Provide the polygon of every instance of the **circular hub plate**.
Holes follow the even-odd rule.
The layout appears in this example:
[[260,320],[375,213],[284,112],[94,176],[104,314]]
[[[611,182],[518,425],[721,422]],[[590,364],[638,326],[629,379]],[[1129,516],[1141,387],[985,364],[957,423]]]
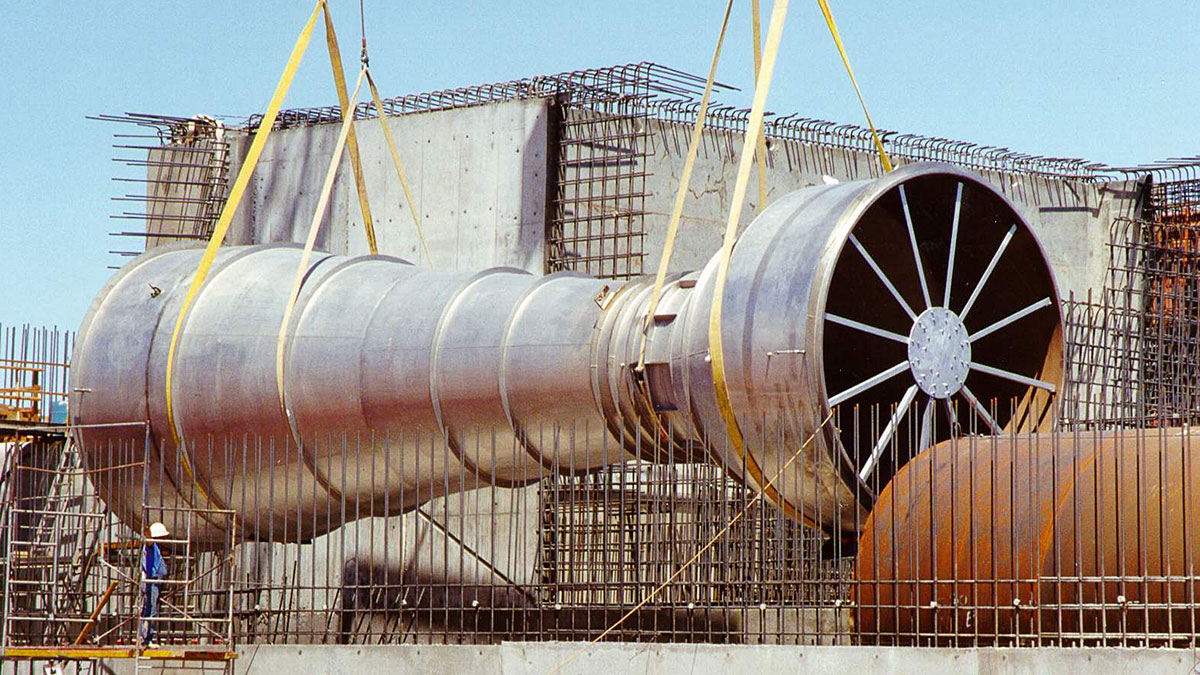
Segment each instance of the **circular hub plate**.
[[919,316],[909,335],[908,361],[915,380],[922,391],[936,398],[948,398],[960,390],[967,376],[971,359],[971,348],[967,331],[960,318],[951,310],[939,306],[927,310]]

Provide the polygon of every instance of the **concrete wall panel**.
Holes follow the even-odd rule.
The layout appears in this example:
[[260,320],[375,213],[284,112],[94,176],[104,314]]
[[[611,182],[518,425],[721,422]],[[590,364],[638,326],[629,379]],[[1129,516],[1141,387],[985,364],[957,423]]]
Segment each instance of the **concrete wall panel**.
[[[541,273],[545,227],[548,101],[535,99],[388,118],[436,266],[443,268],[473,270],[504,264]],[[273,131],[228,239],[229,243],[303,242],[312,218],[340,125],[323,124]],[[377,120],[363,120],[356,126],[380,252],[427,264],[382,132]],[[362,216],[347,154],[343,157],[317,246],[337,254],[356,255],[368,252]],[[241,163],[248,140],[244,134],[233,138],[234,165]]]

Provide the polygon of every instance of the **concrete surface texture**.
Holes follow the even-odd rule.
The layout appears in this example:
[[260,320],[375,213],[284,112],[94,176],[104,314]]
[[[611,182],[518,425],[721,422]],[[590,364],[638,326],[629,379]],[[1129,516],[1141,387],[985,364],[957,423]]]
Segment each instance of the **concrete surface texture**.
[[[476,270],[494,266],[512,266],[540,274],[544,263],[548,101],[533,99],[388,118],[435,264],[441,269]],[[340,127],[336,123],[276,130],[268,142],[226,242],[242,244],[305,240]],[[428,264],[420,250],[416,231],[379,122],[372,119],[356,124],[363,165],[380,251],[419,264]],[[350,162],[343,158],[316,247],[336,254],[357,255],[369,253]],[[231,175],[236,175],[248,145],[248,135],[239,132],[231,136]]]
[[579,656],[556,672],[562,675],[641,673],[883,673],[890,675],[986,675],[1096,672],[1101,673],[1187,675],[1200,663],[1195,653],[1185,650],[1081,649],[920,649],[905,648],[745,646],[611,643],[590,646],[583,643],[504,643],[498,646],[328,647],[300,647],[268,646],[242,648],[234,670],[240,675],[287,672],[410,672],[455,674],[484,672],[517,675],[549,673],[572,657]]
[[[1200,669],[1200,656],[1191,650],[1173,649],[1069,648],[997,648],[991,649],[747,646],[614,643],[595,644],[558,642],[532,643],[511,642],[498,645],[356,646],[265,645],[240,647],[232,671],[237,675],[277,675],[281,673],[420,673],[428,675],[458,675],[468,673],[491,673],[509,675],[564,675],[674,673],[877,673],[889,675],[1036,675],[1066,673],[1095,673],[1131,675],[1188,675]],[[120,674],[149,671],[181,672],[184,664],[124,661],[105,661],[102,672]],[[41,663],[21,662],[19,672],[41,672]],[[0,663],[0,674],[18,673],[17,662]],[[70,665],[63,672],[75,672]]]

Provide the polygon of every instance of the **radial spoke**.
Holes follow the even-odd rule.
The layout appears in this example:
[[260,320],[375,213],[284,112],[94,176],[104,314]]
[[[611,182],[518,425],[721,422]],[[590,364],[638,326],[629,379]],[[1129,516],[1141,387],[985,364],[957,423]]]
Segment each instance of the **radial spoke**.
[[852,397],[889,379],[908,369],[909,365],[907,359],[894,366],[836,395],[830,398],[829,403],[830,407],[836,406]]
[[925,308],[932,306],[932,302],[927,283],[922,261],[917,243],[913,224],[905,190],[904,185],[899,185],[899,191],[900,195],[910,241],[925,303]]
[[959,318],[964,320],[989,278],[1002,255],[1012,239],[1017,228],[1014,224],[1006,234],[1000,245],[973,291],[963,309],[959,314]]
[[1051,300],[1047,297],[1040,300],[1008,316],[969,336],[969,340],[973,342],[1035,312],[1037,310],[1052,304]]
[[905,336],[883,329],[826,312],[826,319],[834,323],[852,328],[874,335],[907,344],[909,339]]
[[943,307],[949,308],[950,296],[956,255],[957,239],[961,209],[961,204],[963,188],[963,182],[958,182],[957,187],[956,199],[952,225],[952,232],[944,294]]
[[909,316],[915,323],[917,316],[892,283],[854,235],[850,234],[849,239],[878,277]]
[[918,452],[931,446],[933,442],[933,434],[934,412],[935,398],[929,397],[926,403],[925,411],[922,417],[919,442],[918,448]]
[[859,473],[860,479],[865,482],[873,471],[904,416],[906,415],[918,391],[918,386],[913,384],[905,393],[874,446],[871,456],[867,459]]
[[951,398],[948,397],[941,400],[942,401],[946,410],[947,418],[951,431],[951,435],[953,438],[955,428],[958,423],[957,420],[957,412],[954,404],[952,403]]
[[989,428],[993,434],[999,435],[1002,431],[988,411],[969,389],[964,385],[960,391],[969,404],[976,413],[985,423]]
[[1023,384],[1044,389],[1052,393],[1056,391],[1055,385],[1045,381],[1020,375],[1009,371],[977,363],[972,361],[968,366],[972,369],[987,374],[1006,379]]

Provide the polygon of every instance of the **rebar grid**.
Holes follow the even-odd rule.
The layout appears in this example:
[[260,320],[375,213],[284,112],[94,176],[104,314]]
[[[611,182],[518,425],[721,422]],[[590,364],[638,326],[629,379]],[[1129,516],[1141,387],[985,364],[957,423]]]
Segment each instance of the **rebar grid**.
[[[1080,430],[1035,436],[1016,429],[997,437],[967,435],[946,442],[916,471],[902,472],[882,494],[870,521],[851,524],[849,532],[865,530],[862,542],[789,521],[766,502],[752,500],[755,490],[713,464],[698,445],[694,463],[615,462],[603,470],[570,476],[531,476],[527,487],[468,490],[426,501],[418,510],[389,518],[386,503],[364,503],[351,492],[335,505],[350,524],[307,543],[289,543],[288,516],[271,505],[288,501],[287,480],[270,479],[269,465],[299,451],[258,437],[213,441],[243,471],[265,471],[258,515],[241,515],[234,550],[176,535],[171,577],[197,585],[171,603],[183,628],[162,620],[169,640],[213,640],[196,622],[216,624],[226,612],[238,643],[493,643],[500,640],[592,639],[677,571],[679,576],[605,639],[787,644],[1036,645],[1194,645],[1193,470],[1200,463],[1187,434],[1169,431],[1183,440],[1163,445],[1162,430],[1144,428],[1122,436]],[[71,634],[62,627],[93,609],[107,582],[139,564],[139,538],[101,507],[102,529],[134,545],[90,544],[94,561],[70,603],[54,614],[60,640]],[[124,584],[93,629],[97,640],[118,640],[138,606],[136,586]],[[382,436],[350,433],[328,441],[342,449],[347,472],[377,464]],[[48,624],[46,606],[33,602],[30,610],[8,616],[10,645],[47,637],[29,626]],[[411,461],[431,461],[450,450],[432,434]],[[689,568],[679,567],[740,513],[740,521]],[[862,557],[870,538],[891,540],[892,559]],[[91,480],[128,479],[138,472],[84,473]],[[886,424],[892,410],[848,413]],[[198,572],[223,555],[231,561],[219,574]],[[60,531],[80,534],[89,528],[59,519]],[[11,564],[8,579],[20,581],[29,569]],[[143,449],[102,449],[134,459]],[[77,562],[48,567],[80,575]],[[901,434],[919,435],[916,415]],[[944,560],[948,550],[959,552],[954,566]],[[37,539],[23,534],[9,549]],[[380,476],[398,467],[372,467]]]
[[[705,78],[651,62],[641,62],[409,95],[384,100],[387,115],[425,112],[531,98],[555,98],[562,102],[591,107],[602,112],[607,104],[625,100],[644,118],[693,125]],[[957,140],[881,129],[879,135],[889,155],[904,162],[944,161],[977,171],[1032,174],[1054,178],[1104,182],[1118,175],[1143,175],[1149,168],[1119,169],[1082,159],[1048,157]],[[763,129],[767,138],[812,145],[820,148],[850,150],[874,155],[875,151],[869,128],[803,117],[796,114],[779,116],[769,113]],[[275,128],[282,128],[341,121],[341,111],[338,105],[280,111]],[[710,107],[706,127],[721,131],[744,133],[750,110],[714,102]],[[371,104],[361,103],[355,109],[356,119],[366,119],[376,114]],[[246,129],[257,129],[261,115],[248,118]],[[738,88],[718,83],[714,91],[718,94]]]
[[[75,333],[52,327],[35,327],[28,324],[17,326],[0,324],[0,425],[33,426],[66,421],[66,404],[70,355]],[[0,428],[0,441],[13,433]]]
[[[300,450],[265,438],[205,439],[240,471],[260,473],[255,513],[238,515],[196,507],[205,498],[194,489],[182,503],[167,504],[147,493],[144,521],[162,517],[161,509],[186,509],[197,519],[222,520],[231,540],[195,541],[176,531],[164,543],[171,571],[159,630],[164,640],[181,643],[492,643],[504,640],[582,640],[594,638],[675,574],[657,595],[607,636],[606,640],[794,644],[1194,646],[1197,638],[1193,536],[1200,458],[1186,431],[1143,427],[1124,434],[1087,430],[1034,434],[1014,428],[992,438],[971,427],[910,462],[881,493],[870,519],[819,531],[788,519],[695,445],[691,460],[667,464],[622,460],[614,447],[587,450],[615,458],[607,467],[579,475],[528,475],[526,486],[452,491],[402,515],[389,516],[391,499],[405,499],[404,488],[370,504],[349,490],[331,507],[349,524],[308,542],[290,543],[298,523],[274,504],[290,503],[292,484],[269,469]],[[13,523],[5,531],[6,645],[68,643],[101,605],[87,639],[96,645],[135,640],[140,597],[133,573],[141,562],[140,523],[121,523],[96,496],[96,481],[118,481],[135,496],[148,483],[146,472],[180,469],[157,461],[153,442],[84,450],[126,470],[91,471],[73,446],[28,446],[20,453],[20,488],[6,503]],[[371,482],[399,469],[390,463],[448,460],[446,439],[349,432],[320,444],[340,449],[342,474]],[[895,411],[855,409],[838,413],[835,428],[849,415],[881,428]],[[909,415],[897,436],[919,436],[919,415]],[[535,431],[571,443],[570,424]],[[424,449],[415,455],[375,451],[414,443]],[[899,464],[905,443],[893,439],[887,450]],[[115,581],[118,587],[102,605],[105,589]],[[520,448],[492,447],[495,457]],[[692,566],[683,564],[711,544]]]
[[561,107],[557,130],[558,149],[550,218],[546,239],[546,271],[572,270],[603,278],[628,279],[643,274],[645,228],[644,223],[645,175],[647,145],[645,117],[624,99],[590,106],[566,105]]
[[1071,370],[1062,416],[1067,423],[1110,428],[1126,426],[1165,426],[1195,423],[1200,405],[1200,282],[1200,220],[1191,214],[1187,203],[1158,204],[1159,212],[1172,214],[1159,221],[1118,218],[1113,222],[1109,240],[1110,262],[1105,287],[1099,298],[1070,298],[1064,305],[1065,338]]
[[115,177],[115,181],[139,186],[138,191],[118,195],[112,199],[122,205],[122,210],[111,216],[117,220],[137,221],[144,227],[139,231],[119,231],[110,233],[118,237],[130,237],[142,240],[140,250],[110,252],[127,258],[175,240],[203,240],[210,237],[224,205],[230,168],[230,147],[223,122],[204,116],[188,118],[159,115],[128,113],[124,115],[101,115],[90,119],[119,123],[136,127],[136,133],[116,133],[114,147],[121,155],[113,160],[136,170],[139,175]]

